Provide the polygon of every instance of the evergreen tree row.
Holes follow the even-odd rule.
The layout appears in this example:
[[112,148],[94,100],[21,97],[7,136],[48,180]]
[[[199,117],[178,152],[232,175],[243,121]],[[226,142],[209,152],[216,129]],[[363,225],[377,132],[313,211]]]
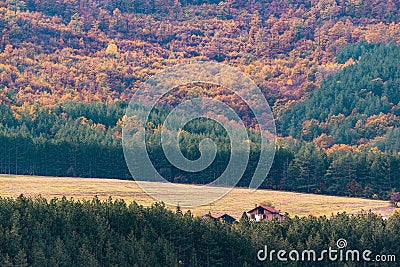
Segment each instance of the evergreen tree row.
[[[16,199],[0,198],[0,265],[5,267],[10,266],[149,266],[339,266],[360,266],[361,261],[330,261],[327,256],[321,261],[279,262],[275,256],[273,261],[260,262],[257,258],[257,252],[267,245],[269,250],[302,250],[313,249],[318,253],[329,247],[336,249],[336,241],[342,238],[347,240],[347,249],[363,251],[368,249],[372,251],[371,259],[376,255],[393,255],[398,258],[400,215],[396,214],[386,220],[371,213],[364,213],[356,215],[338,214],[329,219],[325,217],[287,217],[283,222],[275,221],[268,221],[260,223],[250,223],[244,215],[238,223],[233,225],[195,217],[189,211],[184,214],[167,210],[164,205],[159,203],[147,208],[133,203],[128,205],[122,200],[111,200],[101,201],[96,198],[90,201],[75,201],[64,198],[47,201],[43,198],[31,199],[21,196]],[[379,266],[396,266],[394,261],[385,263],[380,262]]]

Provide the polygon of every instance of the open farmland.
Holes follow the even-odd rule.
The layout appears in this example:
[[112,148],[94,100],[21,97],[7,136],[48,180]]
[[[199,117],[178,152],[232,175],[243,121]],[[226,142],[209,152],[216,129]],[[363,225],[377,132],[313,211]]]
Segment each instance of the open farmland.
[[[287,212],[292,216],[296,215],[301,216],[313,215],[318,216],[335,214],[339,212],[355,213],[362,210],[366,211],[370,210],[385,217],[389,216],[394,211],[387,201],[373,200],[357,198],[340,197],[310,194],[306,194],[267,190],[258,190],[254,192],[249,192],[248,188],[235,188],[223,198],[211,205],[212,212],[219,212],[228,213],[239,219],[242,213],[252,208],[255,204],[270,203],[283,212]],[[16,197],[22,194],[29,196],[35,197],[40,195],[48,199],[65,196],[68,198],[81,199],[90,199],[97,195],[100,199],[105,199],[111,196],[114,199],[123,199],[127,202],[135,201],[140,204],[148,206],[157,201],[149,196],[133,181],[110,179],[74,178],[58,177],[19,176],[11,175],[0,175],[0,196],[5,197]],[[209,211],[211,206],[202,206],[189,209],[196,215],[200,215]],[[178,190],[187,191],[196,185],[180,185]],[[165,192],[165,194],[173,194],[170,192]],[[174,191],[174,195],[180,192]],[[182,208],[185,212],[188,209]]]

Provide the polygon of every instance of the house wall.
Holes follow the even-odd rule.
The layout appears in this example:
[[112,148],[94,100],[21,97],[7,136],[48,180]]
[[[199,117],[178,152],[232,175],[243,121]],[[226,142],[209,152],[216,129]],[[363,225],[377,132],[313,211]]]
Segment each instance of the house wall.
[[268,220],[272,220],[275,218],[276,218],[280,221],[284,220],[283,219],[283,216],[279,214],[272,213],[267,210],[259,209],[256,210],[250,213],[250,219],[254,221],[260,221],[265,219]]

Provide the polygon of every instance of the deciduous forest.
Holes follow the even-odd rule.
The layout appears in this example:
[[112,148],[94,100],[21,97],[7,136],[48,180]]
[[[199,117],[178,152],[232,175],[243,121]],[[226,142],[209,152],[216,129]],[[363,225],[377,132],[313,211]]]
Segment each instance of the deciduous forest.
[[[221,62],[238,68],[255,81],[272,107],[278,128],[277,152],[272,169],[262,187],[282,190],[388,199],[391,193],[400,188],[399,119],[399,51],[400,33],[399,2],[391,0],[349,1],[343,0],[251,1],[38,1],[7,0],[0,2],[0,155],[0,173],[65,176],[100,177],[131,179],[123,157],[121,142],[121,126],[129,117],[124,116],[124,110],[130,98],[143,81],[159,71],[175,64],[197,60]],[[157,169],[171,181],[187,183],[208,183],[223,170],[229,157],[229,149],[222,144],[226,141],[226,132],[211,121],[200,121],[187,126],[180,137],[183,153],[194,160],[200,154],[197,145],[206,135],[221,145],[214,163],[202,173],[185,173],[171,166],[162,155],[159,137],[160,127],[171,106],[163,105],[153,115],[153,124],[148,126],[148,148]],[[252,143],[251,160],[240,185],[247,186],[258,157],[256,125],[246,107],[224,88],[196,87],[195,94],[203,93],[229,103],[240,113],[248,127]],[[173,105],[192,93],[193,88],[180,88],[166,98],[166,103]]]
[[[400,2],[395,0],[110,0],[0,0],[0,174],[8,174],[132,179],[124,159],[121,130],[128,121],[135,130],[136,117],[124,114],[131,97],[148,78],[171,66],[197,61],[210,61],[226,64],[243,72],[258,85],[271,107],[277,128],[276,153],[272,167],[261,188],[320,194],[391,200],[396,204],[400,183]],[[375,254],[398,255],[400,220],[398,211],[386,220],[372,213],[336,214],[331,217],[292,217],[287,214],[282,222],[275,220],[252,224],[245,215],[236,223],[232,224],[195,217],[189,212],[173,212],[160,203],[147,207],[121,200],[83,200],[28,198],[21,196],[17,198],[0,198],[0,266],[265,266],[255,256],[267,244],[270,250],[313,249],[335,247],[337,239],[346,238],[349,249],[370,250]],[[198,96],[207,96],[226,103],[239,114],[248,131],[250,148],[250,161],[238,186],[248,186],[260,156],[260,131],[250,107],[226,88],[201,83],[176,88],[164,97],[152,111],[146,129],[146,143],[150,158],[160,174],[174,183],[206,184],[225,171],[231,153],[226,129],[214,121],[202,118],[189,122],[179,133],[181,151],[189,160],[200,158],[199,142],[210,137],[218,149],[214,162],[202,172],[185,172],[173,166],[163,154],[161,142],[162,125],[169,112],[183,100]],[[359,266],[360,262],[281,262],[274,260],[271,264],[275,266]],[[138,102],[134,112],[141,113],[143,106]],[[396,266],[389,262],[379,266]],[[234,83],[231,77],[222,77]]]

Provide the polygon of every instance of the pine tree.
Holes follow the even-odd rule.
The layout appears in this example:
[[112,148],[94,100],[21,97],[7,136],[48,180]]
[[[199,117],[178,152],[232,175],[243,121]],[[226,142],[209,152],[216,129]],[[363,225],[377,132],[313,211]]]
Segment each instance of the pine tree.
[[47,264],[46,256],[42,248],[38,247],[34,247],[33,249],[32,256],[32,266],[37,267],[45,267]]
[[14,267],[13,263],[9,256],[8,255],[7,253],[3,258],[1,262],[1,266],[4,267]]
[[24,249],[23,249],[18,252],[18,253],[14,258],[14,266],[17,267],[28,267],[29,265],[27,260],[27,256]]

